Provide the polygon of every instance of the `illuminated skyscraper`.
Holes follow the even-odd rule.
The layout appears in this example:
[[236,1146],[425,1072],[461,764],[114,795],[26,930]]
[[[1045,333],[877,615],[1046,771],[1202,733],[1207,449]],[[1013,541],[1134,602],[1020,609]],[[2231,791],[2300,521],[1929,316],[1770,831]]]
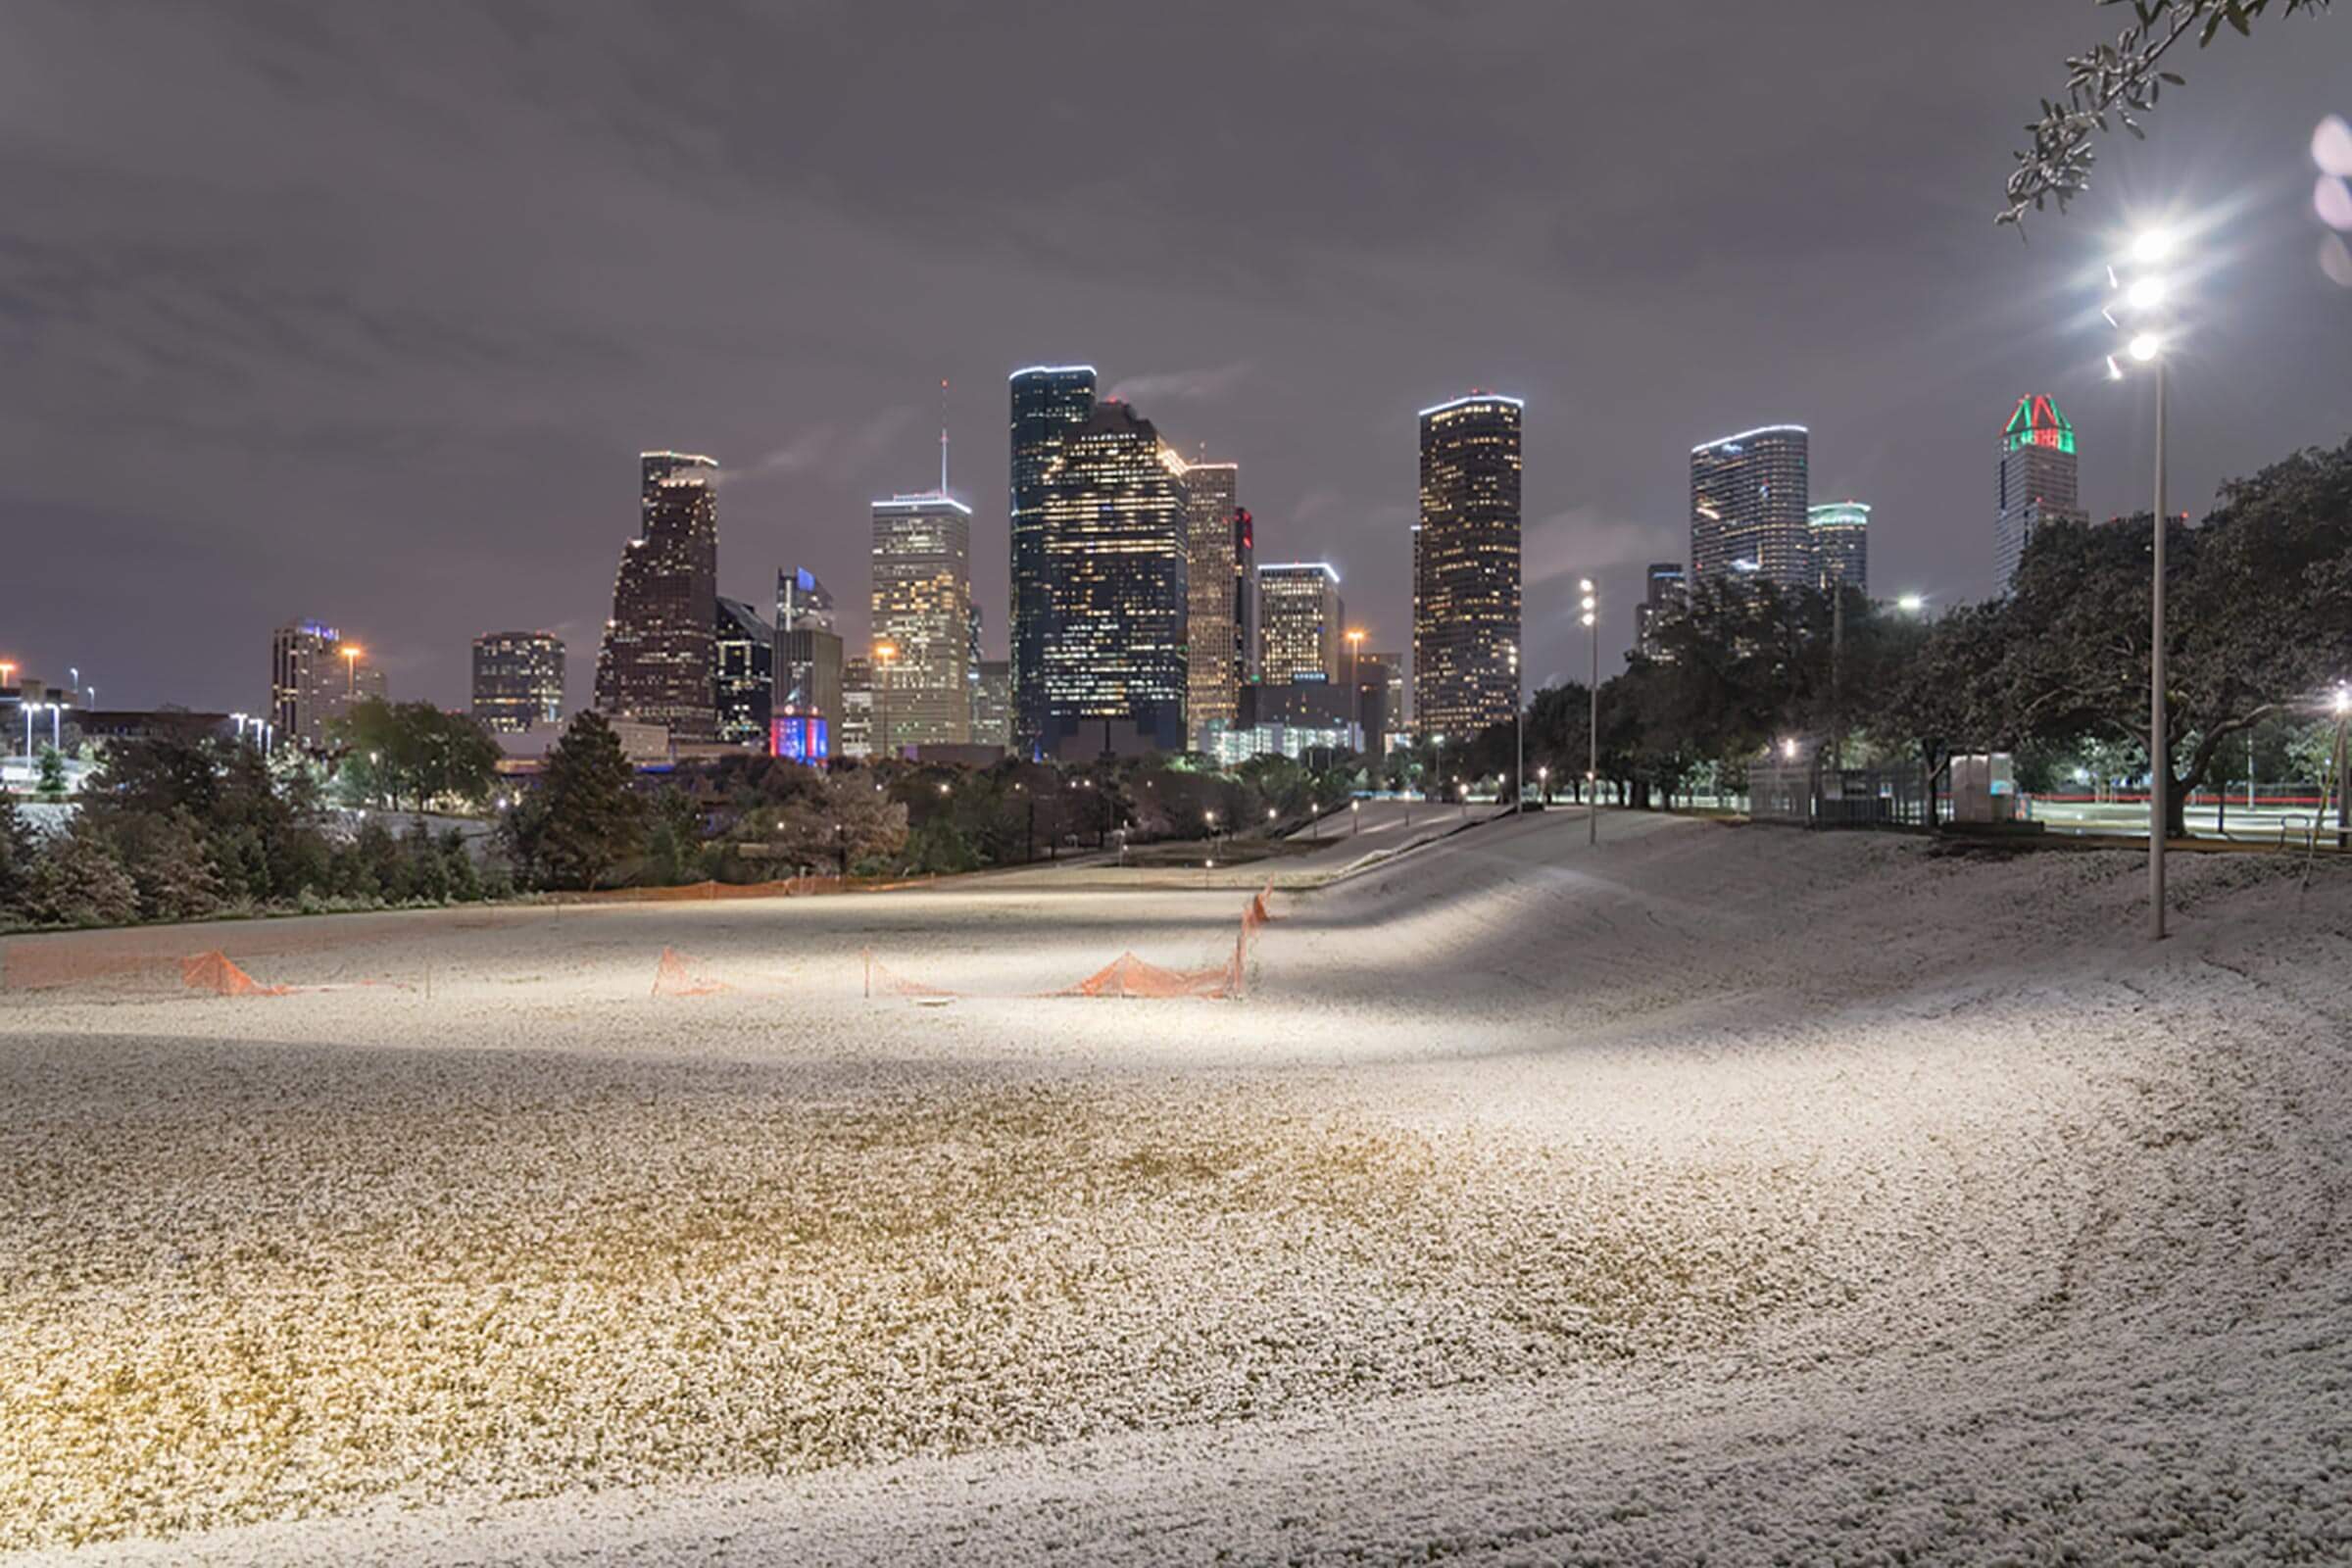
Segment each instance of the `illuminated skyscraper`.
[[749,604],[719,597],[714,627],[713,686],[718,741],[766,753],[771,739],[773,632],[763,616]]
[[1763,426],[1693,447],[1690,462],[1692,579],[1702,582],[1736,572],[1757,573],[1784,587],[1810,587],[1816,582],[1808,523],[1809,496],[1808,457],[1809,431],[1800,424]]
[[1043,550],[1052,635],[1043,651],[1047,703],[1044,744],[1050,750],[1087,757],[1122,745],[1176,752],[1187,746],[1189,549],[1185,496],[1154,427],[1124,404],[1104,403],[1064,434],[1044,478]]
[[1420,412],[1420,514],[1414,531],[1413,709],[1419,733],[1466,735],[1512,716],[1518,705],[1517,658],[1521,635],[1521,541],[1522,402],[1516,398],[1472,394]]
[[1655,660],[1660,657],[1659,631],[1667,617],[1679,612],[1687,602],[1688,574],[1682,563],[1651,563],[1646,569],[1644,600],[1636,610],[1637,651],[1643,657]]
[[594,706],[604,714],[664,725],[673,742],[711,742],[716,732],[713,645],[717,615],[716,571],[715,459],[660,451],[641,455],[641,534],[627,544],[614,581],[613,608],[599,653]]
[[1263,681],[1274,684],[1344,680],[1344,606],[1339,592],[1340,574],[1326,563],[1268,564],[1257,567],[1260,643],[1259,665]]
[[545,725],[561,725],[564,717],[565,647],[560,638],[545,631],[484,633],[472,645],[471,715],[493,733],[518,733]]
[[1868,539],[1871,506],[1850,500],[1809,507],[1808,521],[1819,588],[1827,591],[1836,585],[1849,586],[1868,596]]
[[813,763],[824,762],[837,754],[844,715],[844,649],[834,625],[834,599],[808,568],[778,571],[770,734],[772,755]]
[[[896,497],[871,503],[871,628],[876,650],[876,705],[887,713],[889,746],[894,753],[912,745],[968,744],[970,723],[970,649],[969,507],[942,493]],[[883,644],[895,650],[893,657],[881,658]]]
[[1252,585],[1246,565],[1253,550],[1248,516],[1237,505],[1238,466],[1230,462],[1177,465],[1183,482],[1188,524],[1188,618],[1190,643],[1188,672],[1188,724],[1197,744],[1206,724],[1216,720],[1231,725],[1238,715],[1239,688],[1247,678],[1249,660],[1243,639],[1249,623],[1247,609]]
[[2001,436],[1995,538],[1995,592],[2008,594],[2028,542],[2040,524],[2050,520],[2087,520],[2079,504],[2078,460],[2075,431],[2050,396],[2031,393],[2019,401]]
[[1010,425],[1010,611],[1008,624],[1014,712],[1013,745],[1022,756],[1033,752],[1044,733],[1049,705],[1045,669],[1046,652],[1053,635],[1046,543],[1046,474],[1058,457],[1064,437],[1094,413],[1096,373],[1091,366],[1040,367],[1015,371],[1009,378]]
[[276,628],[271,640],[271,717],[277,745],[291,744],[315,751],[327,749],[331,738],[330,726],[360,701],[386,698],[386,683],[381,667],[367,661],[362,650],[344,640],[336,628],[314,621],[300,621]]

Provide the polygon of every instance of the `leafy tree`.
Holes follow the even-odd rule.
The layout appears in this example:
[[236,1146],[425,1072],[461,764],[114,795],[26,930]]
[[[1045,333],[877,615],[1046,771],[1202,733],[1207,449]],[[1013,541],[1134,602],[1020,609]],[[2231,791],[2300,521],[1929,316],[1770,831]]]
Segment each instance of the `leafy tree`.
[[50,841],[35,860],[21,897],[20,908],[34,923],[80,926],[129,924],[139,915],[139,891],[103,832],[83,816],[67,833]]
[[[2038,211],[2053,197],[2062,211],[2087,187],[2094,159],[2093,138],[2111,128],[2111,118],[2137,138],[2144,135],[2138,119],[2154,109],[2164,84],[2180,85],[2183,78],[2160,67],[2167,53],[2193,33],[2201,48],[2211,42],[2225,24],[2245,36],[2253,21],[2274,9],[2273,0],[2097,0],[2100,5],[2131,4],[2134,19],[2112,44],[2099,43],[2066,62],[2070,74],[2059,101],[2042,100],[2040,118],[2027,127],[2032,140],[2006,182],[2006,205],[1995,221],[2021,225],[2027,208]],[[2316,15],[2328,9],[2330,0],[2278,0],[2277,11],[2283,16]]]
[[222,904],[222,882],[212,861],[199,824],[181,808],[166,812],[136,812],[121,819],[112,832],[113,848],[136,887],[138,913],[142,919],[168,921],[196,919],[217,912]]
[[0,912],[17,907],[33,864],[35,850],[31,831],[9,792],[0,787]]
[[655,886],[671,886],[703,879],[703,811],[692,795],[672,782],[658,792],[651,802],[646,870],[642,880]]
[[425,701],[394,704],[374,699],[360,702],[334,727],[334,737],[345,753],[336,780],[349,805],[378,805],[421,810],[438,802],[476,808],[496,784],[496,767],[502,754],[495,740],[469,715],[447,712]]
[[576,715],[548,756],[545,772],[501,824],[501,835],[511,856],[527,879],[548,887],[587,889],[603,885],[620,865],[644,853],[647,831],[647,804],[633,789],[634,774],[609,722],[591,710]]
[[798,793],[780,805],[761,806],[745,814],[734,830],[733,843],[739,855],[747,846],[760,851],[760,863],[777,867],[803,866],[848,870],[901,851],[907,839],[907,812],[905,804],[890,799],[864,771],[843,770],[822,775],[818,790]]
[[37,790],[44,799],[53,802],[62,800],[68,792],[69,784],[64,756],[53,746],[44,746],[39,753],[38,761]]

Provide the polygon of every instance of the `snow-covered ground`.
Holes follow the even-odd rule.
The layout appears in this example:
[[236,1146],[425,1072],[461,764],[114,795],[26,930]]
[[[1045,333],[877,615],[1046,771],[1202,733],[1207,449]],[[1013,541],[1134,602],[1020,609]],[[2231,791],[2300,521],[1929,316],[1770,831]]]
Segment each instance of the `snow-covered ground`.
[[[2352,1553],[2352,868],[2323,866],[2307,895],[2284,858],[2180,856],[2176,938],[2139,940],[2140,861],[2115,853],[1936,858],[1923,844],[1608,814],[1597,851],[1570,808],[1475,828],[1319,890],[1278,894],[1241,1002],[1041,999],[1125,950],[1178,967],[1229,953],[1248,879],[1077,869],[874,897],[340,917],[12,942],[11,975],[109,970],[78,986],[0,996],[0,1548],[67,1562],[1635,1561],[2338,1560]],[[132,961],[219,946],[263,981],[323,988],[271,999],[183,999]],[[729,994],[651,996],[664,946]],[[864,998],[866,951],[890,971],[962,996]]]

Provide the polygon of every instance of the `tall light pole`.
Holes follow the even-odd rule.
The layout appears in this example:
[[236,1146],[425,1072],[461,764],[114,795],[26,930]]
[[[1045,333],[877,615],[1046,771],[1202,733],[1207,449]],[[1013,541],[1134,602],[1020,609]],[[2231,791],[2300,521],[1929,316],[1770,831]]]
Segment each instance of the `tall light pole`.
[[1524,684],[1518,646],[1514,642],[1510,647],[1510,663],[1514,681],[1515,764],[1513,774],[1514,796],[1514,815],[1522,814],[1524,802]]
[[[2168,287],[2157,268],[2172,250],[2170,235],[2151,229],[2134,238],[2122,270],[2109,267],[2111,300],[2102,315],[2120,331],[2131,332],[2125,349],[2132,361],[2152,367],[2155,378],[2155,460],[2152,550],[2149,760],[2149,881],[2151,940],[2162,940],[2166,934],[2165,852],[2167,847],[2169,771],[2166,702],[2165,566],[2168,503],[2167,484],[2167,345],[2160,329]],[[2121,379],[2124,372],[2112,355],[2106,362],[2111,379]]]
[[1355,735],[1358,754],[1365,750],[1365,739],[1361,727],[1363,703],[1360,682],[1360,645],[1366,634],[1361,628],[1348,630],[1345,635],[1349,651],[1349,679],[1350,705],[1349,727]]
[[2346,767],[2352,760],[2347,751],[2347,721],[2352,719],[2352,687],[2339,684],[2332,696],[2332,709],[2337,722],[2333,754],[2336,805],[2336,847],[2340,852],[2352,844],[2352,797],[2346,794]]
[[1589,845],[1597,845],[1597,592],[1593,580],[1580,579],[1582,621],[1591,633],[1591,676],[1589,686],[1589,741],[1588,781],[1590,798],[1588,804]]

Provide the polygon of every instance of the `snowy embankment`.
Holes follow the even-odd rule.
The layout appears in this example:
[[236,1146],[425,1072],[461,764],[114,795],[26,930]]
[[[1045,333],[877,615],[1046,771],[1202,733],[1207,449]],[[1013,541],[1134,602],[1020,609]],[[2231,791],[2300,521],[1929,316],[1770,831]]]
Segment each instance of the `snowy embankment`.
[[[2159,949],[2137,939],[2138,860],[2120,855],[1936,859],[1921,844],[1609,816],[1597,852],[1573,811],[1482,827],[1277,906],[1244,1002],[1109,1003],[1023,998],[1125,949],[1181,965],[1231,940],[1233,891],[949,890],[865,899],[274,922],[218,939],[264,981],[352,986],[269,1000],[158,1001],[128,982],[8,996],[0,1034],[0,1544],[70,1562],[1029,1560],[1674,1559],[2341,1557],[2352,1545],[2343,1454],[2351,1375],[2352,877],[2325,870],[2307,897],[2274,860],[2186,858],[2178,937]],[[859,997],[861,952],[911,971],[974,994],[939,1006]],[[646,994],[660,948],[686,950],[736,992],[675,1001]]]

